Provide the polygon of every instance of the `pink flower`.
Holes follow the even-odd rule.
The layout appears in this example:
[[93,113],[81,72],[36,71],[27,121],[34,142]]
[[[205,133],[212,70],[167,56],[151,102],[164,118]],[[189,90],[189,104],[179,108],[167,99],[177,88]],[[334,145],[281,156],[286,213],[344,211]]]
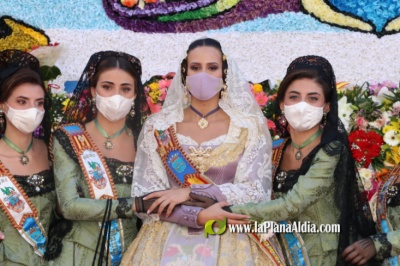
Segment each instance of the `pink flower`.
[[150,97],[146,98],[146,99],[152,113],[153,114],[159,112],[162,108],[161,104],[157,103],[158,104],[155,104],[151,102],[151,98]]
[[167,88],[169,87],[170,83],[170,81],[168,80],[163,79],[158,82],[159,84],[160,89]]
[[267,119],[267,121],[268,129],[273,130],[277,129],[276,128],[276,127],[275,123],[271,120]]
[[203,245],[199,246],[196,250],[196,253],[201,256],[210,257],[212,255],[212,251],[209,246]]
[[265,106],[268,101],[268,97],[263,93],[257,93],[256,95],[255,93],[255,98],[258,104],[258,105],[263,106]]
[[165,100],[167,93],[167,91],[168,87],[164,87],[166,88],[160,88],[161,95],[159,97],[159,101],[163,102]]
[[368,125],[368,121],[363,118],[365,117],[359,116],[356,119],[356,124],[358,128],[362,130],[366,130],[366,129]]
[[175,246],[168,246],[164,253],[164,256],[169,257],[173,256],[179,253],[179,248]]

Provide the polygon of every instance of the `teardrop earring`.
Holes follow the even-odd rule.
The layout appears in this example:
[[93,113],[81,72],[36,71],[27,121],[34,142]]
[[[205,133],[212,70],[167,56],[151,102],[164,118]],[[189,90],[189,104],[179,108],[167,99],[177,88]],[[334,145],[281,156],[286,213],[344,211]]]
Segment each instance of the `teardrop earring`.
[[135,116],[134,103],[135,102],[132,102],[131,109],[130,113],[129,113],[132,118]]
[[93,114],[95,114],[96,110],[96,99],[94,96],[91,101],[92,109]]
[[222,87],[221,94],[221,99],[225,99],[227,94],[227,86],[225,83]]
[[323,130],[326,125],[327,121],[327,112],[324,112],[323,115],[322,123],[320,125],[320,129]]
[[190,95],[186,86],[185,86],[184,101],[184,105],[188,105],[189,104],[191,100]]
[[3,131],[5,122],[4,116],[4,112],[3,109],[0,109],[0,131]]

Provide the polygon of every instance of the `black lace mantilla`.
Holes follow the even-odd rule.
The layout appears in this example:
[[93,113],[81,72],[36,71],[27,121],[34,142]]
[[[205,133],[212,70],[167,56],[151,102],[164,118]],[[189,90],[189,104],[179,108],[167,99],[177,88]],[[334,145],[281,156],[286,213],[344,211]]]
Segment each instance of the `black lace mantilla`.
[[[111,173],[113,178],[114,184],[132,184],[133,172],[134,162],[123,162],[117,159],[109,158],[104,157],[107,165]],[[60,143],[64,149],[67,154],[79,165],[79,161],[73,149],[68,137],[65,133],[60,130],[54,131],[54,135]]]
[[33,197],[43,195],[50,192],[55,190],[54,178],[52,170],[45,170],[38,173],[31,175],[13,175],[14,178],[25,192],[28,197]]
[[377,252],[377,256],[384,259],[387,258],[391,257],[391,253],[392,247],[391,243],[388,241],[386,232],[382,234],[374,235],[370,237],[373,241],[380,241],[378,242],[382,245],[381,246]]
[[400,183],[395,183],[397,184],[392,185],[392,190],[395,187],[397,187],[396,194],[392,197],[390,197],[390,201],[389,199],[387,205],[392,207],[399,206],[400,206]]

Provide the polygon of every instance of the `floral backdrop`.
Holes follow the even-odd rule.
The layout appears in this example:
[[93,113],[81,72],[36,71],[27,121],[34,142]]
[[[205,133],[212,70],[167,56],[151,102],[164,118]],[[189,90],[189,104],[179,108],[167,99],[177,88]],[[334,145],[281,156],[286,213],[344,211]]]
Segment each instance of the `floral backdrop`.
[[240,0],[114,0],[73,1],[41,0],[1,0],[0,5],[0,50],[12,48],[28,51],[38,57],[41,63],[41,69],[53,101],[51,112],[54,128],[59,123],[76,81],[91,54],[100,50],[121,50],[137,56],[143,64],[143,79],[148,103],[153,113],[159,112],[167,94],[169,85],[189,43],[197,38],[208,36],[220,40],[225,53],[236,61],[249,81],[249,87],[264,114],[273,139],[277,141],[280,137],[274,122],[274,108],[276,93],[287,66],[294,58],[308,54],[317,54],[325,57],[332,63],[338,80],[337,89],[340,97],[339,113],[348,133],[353,156],[356,160],[371,207],[375,208],[376,192],[381,182],[381,177],[394,165],[400,163],[400,90],[399,86],[400,74],[398,46],[400,39],[400,2],[396,0],[379,1],[341,0],[273,0],[268,1]]

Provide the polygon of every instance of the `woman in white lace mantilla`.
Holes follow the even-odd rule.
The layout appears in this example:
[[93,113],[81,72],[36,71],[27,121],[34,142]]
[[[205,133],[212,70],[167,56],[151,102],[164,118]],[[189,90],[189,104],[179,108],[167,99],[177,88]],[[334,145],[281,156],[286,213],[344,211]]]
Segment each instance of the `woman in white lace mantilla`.
[[[204,236],[202,223],[197,220],[201,207],[180,205],[184,201],[195,199],[197,195],[207,196],[221,203],[240,204],[269,200],[271,196],[271,139],[264,117],[252,95],[248,84],[241,76],[236,64],[225,56],[218,41],[208,38],[195,40],[189,47],[185,58],[169,89],[162,111],[148,118],[144,126],[140,136],[132,186],[132,196],[139,197],[158,190],[145,198],[154,200],[152,206],[146,209],[136,206],[136,210],[147,211],[138,214],[144,221],[143,227],[123,258],[122,265],[253,265],[257,264],[266,265],[273,264],[271,257],[261,250],[260,245],[245,234],[235,234],[227,232],[221,235]],[[228,222],[246,222],[243,215],[232,214],[228,217]],[[154,209],[157,214],[151,214]]]

